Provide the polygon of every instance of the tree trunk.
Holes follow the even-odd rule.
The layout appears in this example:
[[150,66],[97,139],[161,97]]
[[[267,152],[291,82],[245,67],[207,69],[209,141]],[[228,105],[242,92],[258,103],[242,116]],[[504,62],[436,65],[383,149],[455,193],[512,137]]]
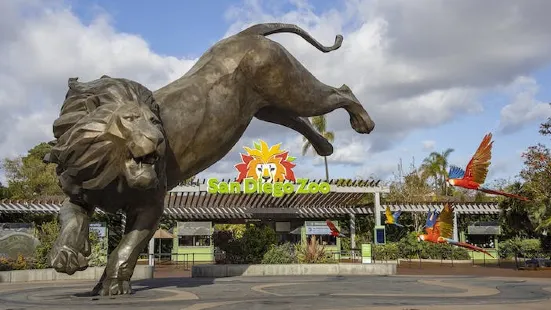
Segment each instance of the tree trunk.
[[326,179],[327,183],[329,181],[329,177],[328,168],[327,158],[328,157],[324,156],[325,169]]

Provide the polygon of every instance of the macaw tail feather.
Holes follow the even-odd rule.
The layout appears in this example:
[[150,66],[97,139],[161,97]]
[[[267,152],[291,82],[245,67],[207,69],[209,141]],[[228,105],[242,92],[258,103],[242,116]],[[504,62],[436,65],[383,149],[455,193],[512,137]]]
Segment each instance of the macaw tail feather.
[[485,188],[483,188],[482,187],[477,190],[490,194],[499,195],[508,197],[513,198],[519,199],[525,201],[529,201],[529,199],[525,197],[509,193],[499,191]]
[[399,227],[404,227],[402,224],[396,223],[394,224]]
[[463,242],[456,241],[452,239],[446,239],[446,240],[449,244],[461,247],[472,250],[477,252],[481,252],[493,258],[494,258],[490,253],[483,249],[479,247]]

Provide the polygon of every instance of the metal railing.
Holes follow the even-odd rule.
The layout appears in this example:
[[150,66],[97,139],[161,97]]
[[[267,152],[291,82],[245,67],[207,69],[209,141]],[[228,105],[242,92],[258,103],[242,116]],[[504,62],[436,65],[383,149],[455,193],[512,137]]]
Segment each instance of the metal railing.
[[146,253],[140,253],[139,260],[147,259],[149,266],[162,265],[169,265],[181,267],[185,270],[190,270],[192,266],[197,263],[195,253],[156,253],[152,254]]
[[336,260],[341,263],[361,263],[362,261],[361,251],[358,249],[353,249],[351,250],[331,251],[327,251],[328,256],[329,255]]
[[[411,267],[415,262],[421,269],[423,264],[432,265],[440,261],[440,266],[466,266],[466,264],[473,266],[505,268],[510,269],[544,269],[551,268],[551,253],[518,253],[512,257],[504,258],[499,256],[499,253],[495,253],[496,257],[492,258],[475,251],[470,251],[469,259],[458,259],[453,256],[453,247],[450,253],[442,253],[440,257],[428,258],[422,258],[421,251],[413,251],[406,253],[402,252],[394,253],[395,258],[390,258],[384,255],[378,255],[377,251],[373,250],[372,255],[373,262],[387,262],[392,261],[405,262]],[[465,261],[470,261],[470,263],[465,263]]]

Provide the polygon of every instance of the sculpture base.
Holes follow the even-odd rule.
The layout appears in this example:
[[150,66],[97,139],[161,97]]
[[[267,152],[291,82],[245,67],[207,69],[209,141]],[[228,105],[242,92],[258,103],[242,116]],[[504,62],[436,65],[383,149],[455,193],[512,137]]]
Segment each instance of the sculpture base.
[[[103,273],[105,267],[89,267],[83,271],[79,271],[72,275],[65,274],[56,272],[54,268],[42,269],[19,270],[5,271],[0,272],[0,283],[26,282],[43,281],[74,280],[94,280],[98,281]],[[149,279],[153,278],[154,270],[154,266],[144,265],[136,265],[131,281],[138,280]]]

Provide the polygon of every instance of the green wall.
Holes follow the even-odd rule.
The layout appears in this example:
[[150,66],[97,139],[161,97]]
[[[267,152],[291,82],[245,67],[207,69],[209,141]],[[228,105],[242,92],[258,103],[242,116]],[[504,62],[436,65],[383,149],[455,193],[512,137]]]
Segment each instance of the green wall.
[[[190,262],[214,262],[214,245],[212,240],[212,236],[214,229],[211,224],[210,235],[211,233],[211,242],[210,246],[179,246],[179,236],[175,234],[176,235],[173,241],[172,257],[172,261],[183,262],[185,261]],[[178,227],[176,227],[175,231],[178,231]]]

